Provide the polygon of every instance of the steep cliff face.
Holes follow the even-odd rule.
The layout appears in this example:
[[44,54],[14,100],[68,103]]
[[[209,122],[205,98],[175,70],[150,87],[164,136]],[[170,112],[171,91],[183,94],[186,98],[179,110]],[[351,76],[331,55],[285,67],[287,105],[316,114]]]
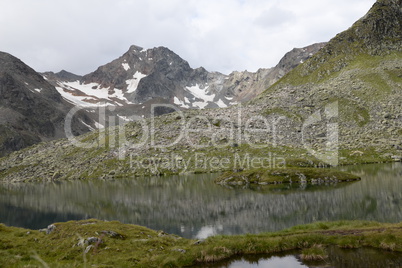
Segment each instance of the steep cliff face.
[[[12,151],[18,150],[38,142],[64,137],[64,122],[66,114],[73,107],[65,102],[53,86],[46,82],[42,76],[16,58],[6,53],[0,52],[0,157]],[[80,120],[84,120],[90,123],[89,119],[82,115],[74,119],[72,129],[75,134],[82,134],[89,130]]]

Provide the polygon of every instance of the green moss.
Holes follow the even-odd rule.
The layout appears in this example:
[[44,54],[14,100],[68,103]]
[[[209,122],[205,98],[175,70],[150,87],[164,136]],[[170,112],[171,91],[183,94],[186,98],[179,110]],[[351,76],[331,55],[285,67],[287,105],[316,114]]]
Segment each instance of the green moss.
[[396,83],[402,83],[402,69],[397,69],[395,70],[386,70],[385,72],[388,74],[392,81],[394,81]]
[[349,122],[354,121],[359,127],[363,127],[364,126],[370,121],[370,115],[366,107],[361,107],[359,104],[352,100],[344,98],[337,98],[333,97],[335,98],[330,98],[328,103],[338,102],[339,112],[339,116],[342,121]]
[[278,107],[274,108],[273,108],[265,110],[261,115],[268,116],[272,114],[281,115],[294,120],[298,121],[302,121],[303,119],[303,118],[300,114],[286,110],[286,109]]
[[[361,76],[361,80],[366,83],[374,89],[375,90],[371,92],[375,92],[377,96],[381,96],[385,94],[387,94],[391,92],[391,88],[389,84],[382,78],[380,74],[376,73],[368,73],[370,74],[365,74]],[[373,98],[372,94],[370,97]],[[367,90],[366,88],[363,90]]]
[[385,162],[389,162],[393,159],[389,158],[384,157],[382,152],[377,151],[379,150],[374,147],[366,147],[366,148],[344,149],[339,149],[340,163],[342,165],[367,164],[374,163]]
[[302,250],[301,258],[302,260],[313,261],[320,261],[325,260],[328,258],[328,254],[324,246],[320,245],[313,245],[312,247],[308,248]]
[[16,165],[18,166],[14,166],[8,169],[1,171],[0,172],[0,178],[5,177],[9,174],[11,174],[23,171],[23,170],[28,168],[32,168],[32,166],[24,165]]
[[225,172],[214,181],[219,184],[230,184],[234,185],[245,184],[270,184],[293,183],[311,183],[315,184],[320,183],[332,183],[352,181],[361,180],[358,176],[330,169],[304,168],[278,168],[274,169],[263,169],[251,170],[236,172]]

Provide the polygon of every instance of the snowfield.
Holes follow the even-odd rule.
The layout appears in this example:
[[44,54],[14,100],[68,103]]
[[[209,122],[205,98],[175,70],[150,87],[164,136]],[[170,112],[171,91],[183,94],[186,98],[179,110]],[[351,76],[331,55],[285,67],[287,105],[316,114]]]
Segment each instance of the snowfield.
[[82,84],[78,81],[74,82],[67,82],[59,83],[59,87],[56,87],[57,91],[68,101],[76,105],[83,107],[92,107],[109,105],[113,105],[122,106],[121,102],[131,104],[124,95],[123,90],[114,88],[112,92],[109,88],[101,88],[99,84],[96,83]]
[[146,77],[148,75],[142,74],[143,73],[137,71],[133,76],[133,79],[126,80],[126,84],[128,85],[127,89],[127,93],[132,93],[136,91],[138,87],[139,83],[141,79]]
[[127,71],[130,69],[131,69],[128,63],[122,63],[122,65],[126,72]]

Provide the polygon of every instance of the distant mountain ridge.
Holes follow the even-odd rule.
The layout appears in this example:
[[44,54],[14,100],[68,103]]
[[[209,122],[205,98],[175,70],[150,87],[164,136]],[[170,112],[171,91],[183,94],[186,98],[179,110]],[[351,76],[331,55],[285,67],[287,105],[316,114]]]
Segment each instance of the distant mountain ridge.
[[314,55],[326,43],[319,43],[300,49],[294,49],[283,57],[277,66],[269,69],[260,69],[255,73],[246,71],[242,72],[233,72],[227,75],[216,72],[209,72],[203,68],[192,69],[188,63],[168,48],[160,47],[146,50],[137,46],[131,46],[129,50],[120,57],[113,61],[100,67],[95,71],[82,77],[64,71],[55,74],[50,72],[42,74],[52,82],[63,96],[71,101],[82,105],[93,106],[102,101],[119,106],[144,103],[156,98],[164,99],[166,103],[174,104],[182,108],[224,108],[240,102],[246,101],[256,96],[298,65]]

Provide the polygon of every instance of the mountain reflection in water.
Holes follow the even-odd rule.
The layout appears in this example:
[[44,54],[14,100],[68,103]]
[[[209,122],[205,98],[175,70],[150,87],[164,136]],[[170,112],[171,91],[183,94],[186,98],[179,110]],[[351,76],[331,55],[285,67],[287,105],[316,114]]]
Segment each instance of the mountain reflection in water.
[[319,221],[352,220],[371,220],[385,222],[402,222],[402,163],[393,163],[342,167],[342,170],[349,171],[362,177],[359,182],[330,185],[300,187],[296,185],[238,187],[234,188],[220,186],[212,183],[217,174],[187,175],[167,177],[107,180],[96,180],[17,184],[0,184],[0,222],[10,225],[36,229],[45,227],[53,222],[91,218],[107,220],[116,220],[126,223],[136,224],[190,238],[204,238],[211,235],[255,233],[280,230],[291,226]]

